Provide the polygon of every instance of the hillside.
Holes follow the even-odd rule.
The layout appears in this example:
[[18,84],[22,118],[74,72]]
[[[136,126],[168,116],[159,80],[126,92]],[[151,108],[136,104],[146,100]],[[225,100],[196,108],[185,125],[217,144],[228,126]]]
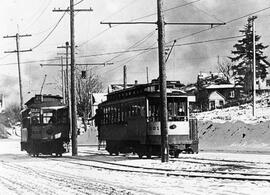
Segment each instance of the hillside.
[[198,121],[198,125],[200,144],[200,150],[211,150],[215,149],[219,150],[250,151],[270,151],[270,108],[267,103],[268,102],[267,98],[263,98],[263,101],[258,101],[256,108],[256,115],[254,118],[252,115],[252,108],[250,104],[248,104],[222,109],[217,109],[212,111],[204,112],[196,114]]

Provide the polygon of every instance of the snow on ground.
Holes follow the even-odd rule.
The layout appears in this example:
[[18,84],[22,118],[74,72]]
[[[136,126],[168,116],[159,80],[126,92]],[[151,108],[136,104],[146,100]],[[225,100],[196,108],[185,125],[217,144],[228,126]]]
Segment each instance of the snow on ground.
[[[270,186],[268,182],[246,181],[239,181],[229,180],[182,177],[169,176],[163,175],[155,175],[108,170],[89,166],[83,166],[83,164],[87,165],[92,163],[91,160],[99,160],[139,166],[178,169],[195,169],[199,170],[205,166],[205,170],[210,167],[207,161],[202,163],[201,157],[213,163],[210,159],[217,160],[235,160],[236,164],[242,161],[253,162],[252,166],[258,166],[260,169],[259,163],[263,163],[262,168],[267,170],[270,162],[269,156],[265,155],[259,155],[206,153],[187,155],[181,154],[178,160],[167,163],[161,163],[159,159],[138,159],[138,157],[133,155],[127,156],[119,155],[121,156],[98,155],[94,152],[98,152],[96,148],[87,146],[79,147],[79,158],[84,157],[90,161],[83,161],[66,158],[56,158],[46,157],[34,158],[19,150],[19,139],[7,139],[5,140],[0,140],[0,194],[99,194],[171,194],[222,194],[227,195],[236,194],[240,195],[251,194],[266,194],[270,191]],[[200,163],[192,163],[184,162],[185,158],[196,158]],[[63,156],[72,156],[69,152]],[[104,150],[101,154],[108,154]],[[71,161],[78,164],[69,163]]]
[[198,126],[200,146],[200,150],[212,150],[255,151],[270,151],[270,108],[268,103],[268,97],[263,99],[263,101],[261,96],[258,102],[257,101],[255,112],[255,116],[252,116],[252,108],[251,104],[246,104],[222,109],[218,109],[206,112],[198,113],[195,115],[198,120]]

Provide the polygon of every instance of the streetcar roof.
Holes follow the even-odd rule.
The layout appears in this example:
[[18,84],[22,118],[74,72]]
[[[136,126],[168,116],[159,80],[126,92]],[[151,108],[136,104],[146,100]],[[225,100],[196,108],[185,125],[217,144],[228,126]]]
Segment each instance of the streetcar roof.
[[49,107],[41,107],[42,110],[57,110],[65,108],[67,108],[67,106],[51,106]]

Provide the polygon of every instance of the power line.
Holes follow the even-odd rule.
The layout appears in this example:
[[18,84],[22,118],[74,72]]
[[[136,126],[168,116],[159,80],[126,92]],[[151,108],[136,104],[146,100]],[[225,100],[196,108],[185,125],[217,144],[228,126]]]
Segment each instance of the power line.
[[[81,46],[82,46],[91,41],[92,41],[112,28],[113,28],[120,25],[114,25],[112,26],[111,26],[98,33],[90,39],[81,43],[81,44],[78,45]],[[175,9],[182,7],[187,6],[194,3],[198,2],[201,0],[197,0],[189,3],[183,4],[182,4],[178,6],[170,8],[164,10],[163,12],[165,12]],[[153,14],[149,14],[138,18],[131,19],[130,21],[133,21],[149,17],[157,14],[155,13],[151,13]]]
[[[76,58],[98,57],[96,56],[99,56],[110,55],[124,53],[140,52],[144,51],[146,52],[150,50],[154,50],[158,48],[156,47],[149,47],[147,48],[136,49],[130,50],[124,50],[120,51],[103,53],[87,55],[83,56],[79,56]],[[180,46],[184,46],[197,44],[208,43],[208,42],[223,41],[238,38],[243,37],[243,35],[238,36],[226,37],[215,39],[211,39],[202,41],[190,42],[185,43],[181,44],[176,44],[175,46],[179,47]],[[53,61],[57,61],[59,59],[48,59],[46,60],[38,60],[21,62],[21,64],[27,64],[36,63]],[[12,63],[0,64],[0,66],[12,65],[16,65],[17,63],[13,62],[15,63]],[[118,62],[120,62],[119,60]]]
[[24,29],[26,30],[31,26],[37,22],[40,17],[41,17],[48,8],[52,1],[52,0],[49,1],[49,2],[41,12],[37,12],[40,13],[36,19],[30,24]]
[[[167,43],[167,44],[173,42],[175,40],[179,40],[189,37],[199,34],[203,32],[205,32],[213,29],[216,28],[221,27],[219,26],[215,26],[205,29],[192,33],[191,34],[180,37],[168,42]],[[267,7],[263,9],[261,9],[257,11],[247,14],[243,16],[241,16],[237,18],[232,19],[224,23],[228,24],[233,22],[247,17],[253,15],[264,11],[270,9],[270,5],[269,7]]]
[[[86,55],[82,56],[78,56],[78,58],[93,57],[101,56],[106,55],[118,54],[135,52],[146,51],[150,49],[157,49],[157,47],[153,47],[149,48],[144,48],[129,50],[125,50],[121,51],[111,52],[96,54]],[[179,46],[190,45],[198,43],[198,44],[200,43],[204,43],[218,41],[233,39],[241,37],[242,36],[232,36],[230,37],[225,37],[216,39],[212,39],[203,41],[190,42],[181,44],[177,44],[174,46]]]
[[[155,43],[149,47],[142,50],[141,49],[142,53],[141,51],[140,53],[121,61],[119,61],[116,63],[120,62],[124,61],[124,62],[110,70],[103,72],[103,74],[105,74],[109,72],[111,72],[119,68],[120,67],[121,67],[131,61],[135,59],[139,56],[143,54],[147,53],[155,49],[157,49],[157,47],[152,47]],[[209,40],[193,42],[181,44],[177,44],[173,45],[176,46],[176,47],[189,45],[198,44],[210,42],[219,41],[223,41],[231,39],[240,38],[238,37],[243,37],[242,35],[240,36],[226,37],[222,38]]]
[[122,7],[108,16],[102,20],[105,20],[113,16],[114,15],[118,14],[119,13],[125,9],[129,7],[136,2],[138,1],[131,0],[131,1],[126,4]]
[[[163,10],[163,13],[173,10],[179,8],[187,6],[200,1],[201,0],[195,0],[197,1],[193,1],[189,3],[182,4],[178,6],[173,7],[166,9]],[[135,18],[129,21],[134,21],[146,18],[152,16],[156,15],[157,14],[156,12],[151,14],[150,14],[136,18]]]
[[[142,44],[148,39],[152,36],[153,36],[156,31],[155,29],[154,31],[152,31],[149,33],[144,37],[142,37],[144,38],[140,40],[135,43],[129,47],[128,48],[126,51],[132,48],[135,48]],[[107,60],[107,62],[112,61],[112,60],[117,58],[123,54],[122,52],[121,54],[119,54],[109,60]]]
[[65,11],[59,20],[54,27],[45,38],[41,41],[35,46],[31,49],[33,50],[36,49],[38,47],[48,39],[49,37],[54,31],[58,26],[64,17],[66,13]]
[[[193,7],[198,10],[202,12],[208,16],[209,16],[219,21],[220,22],[225,22],[221,20],[214,15],[212,14],[207,13],[209,12],[202,10],[204,9],[201,9],[194,5],[190,5]],[[185,0],[183,1],[187,2]]]

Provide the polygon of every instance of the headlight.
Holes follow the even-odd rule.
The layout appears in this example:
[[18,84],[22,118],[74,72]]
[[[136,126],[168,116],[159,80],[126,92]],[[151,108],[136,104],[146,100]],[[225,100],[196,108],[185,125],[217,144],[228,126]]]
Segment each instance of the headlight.
[[56,134],[55,135],[55,139],[57,139],[61,137],[61,132]]
[[177,126],[174,124],[173,124],[168,128],[173,129],[175,129]]

